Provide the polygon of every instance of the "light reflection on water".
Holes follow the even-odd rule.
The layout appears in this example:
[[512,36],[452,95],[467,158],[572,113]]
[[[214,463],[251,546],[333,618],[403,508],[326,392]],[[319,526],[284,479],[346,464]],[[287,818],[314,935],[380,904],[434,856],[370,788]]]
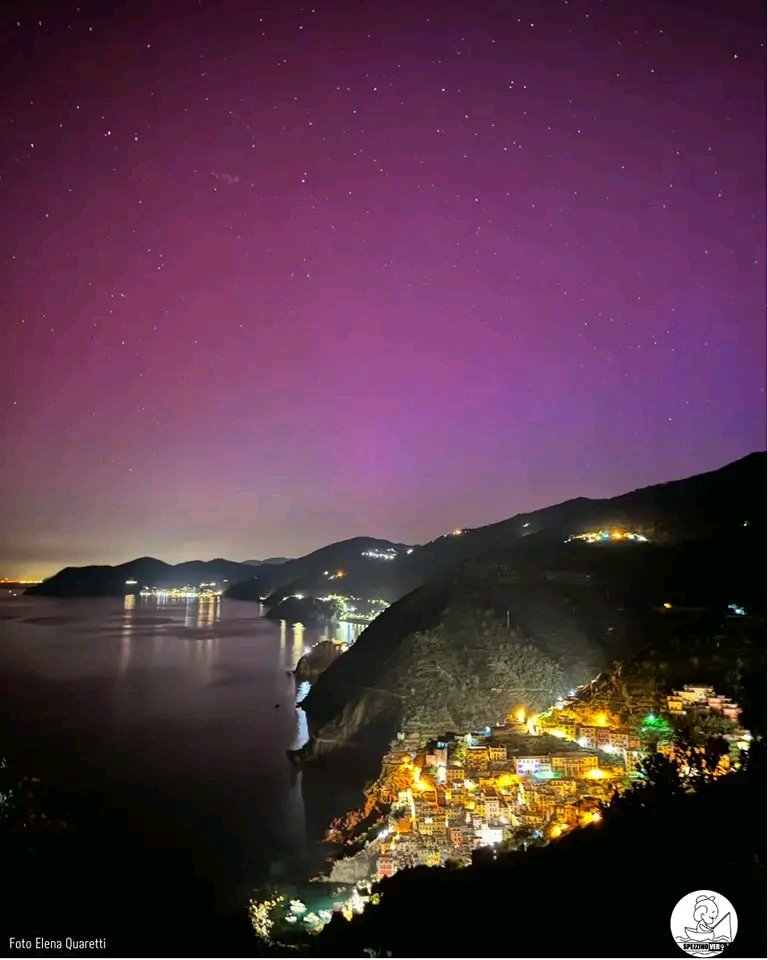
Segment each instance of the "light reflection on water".
[[306,715],[294,706],[308,688],[296,689],[291,672],[305,649],[327,636],[329,631],[266,621],[259,606],[226,599],[181,600],[127,596],[119,599],[72,600],[20,597],[2,601],[0,624],[0,717],[5,735],[34,760],[34,774],[102,796],[109,808],[137,823],[149,849],[166,844],[193,851],[199,872],[221,888],[224,898],[258,881],[272,862],[302,855],[307,843],[302,781],[285,754],[307,742]]
[[124,612],[121,624],[121,635],[119,668],[122,675],[129,665],[131,657],[132,634],[133,626],[133,613],[136,603],[136,597],[132,594],[127,594],[124,599]]
[[[192,631],[185,648],[186,660],[199,682],[203,684],[211,682],[219,641],[215,631],[201,632],[207,628],[213,628],[221,619],[221,597],[188,598],[180,599],[164,597],[140,598],[138,609],[136,595],[124,596],[120,635],[119,671],[122,676],[130,667],[136,651],[136,632],[146,635],[148,626],[151,634],[151,661],[159,663],[172,659],[180,653],[175,646],[179,638],[166,631],[170,622],[153,623],[140,615],[137,621],[137,608],[140,614],[156,608],[183,610],[185,631]],[[141,658],[145,659],[147,651],[141,650]]]
[[327,633],[327,638],[346,645],[352,645],[360,635],[365,628],[365,624],[343,622],[333,624]]
[[292,626],[292,643],[295,660],[295,662],[309,649],[304,642],[305,628],[302,623],[294,623]]

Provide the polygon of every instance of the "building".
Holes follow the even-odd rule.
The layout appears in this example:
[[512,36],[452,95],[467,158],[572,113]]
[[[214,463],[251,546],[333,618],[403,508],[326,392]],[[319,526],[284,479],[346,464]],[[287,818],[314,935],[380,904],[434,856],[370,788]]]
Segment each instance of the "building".
[[576,779],[554,779],[547,781],[548,790],[553,797],[561,800],[575,797],[578,793],[578,785]]
[[723,705],[722,710],[723,714],[728,718],[737,722],[739,721],[741,710],[739,706],[734,701],[726,700]]
[[466,764],[469,769],[486,768],[489,761],[489,751],[487,746],[472,746],[467,749],[466,758]]
[[675,693],[667,697],[667,710],[670,715],[675,716],[681,716],[685,714],[685,701],[681,695]]
[[426,765],[438,768],[443,767],[447,767],[448,759],[448,745],[446,741],[434,740],[427,743],[426,758]]
[[419,818],[417,825],[418,833],[423,836],[433,836],[434,818],[430,816]]
[[537,755],[535,756],[515,757],[515,772],[521,777],[539,774],[548,774],[553,771],[552,760],[549,756],[543,755]]
[[503,829],[499,827],[482,826],[478,834],[482,845],[486,846],[498,844],[503,841]]
[[738,721],[741,711],[737,704],[725,696],[716,694],[713,687],[706,685],[685,685],[682,690],[674,690],[667,698],[667,711],[674,716],[680,716],[690,713],[696,714],[719,713],[732,720]]
[[380,879],[393,876],[396,871],[395,863],[393,858],[390,854],[379,856],[377,863],[377,878]]
[[559,774],[565,778],[579,778],[584,776],[591,770],[598,769],[598,758],[596,754],[574,753],[554,754],[551,759],[551,768],[553,772]]
[[465,831],[463,827],[458,826],[450,828],[449,837],[453,846],[461,846],[465,840]]
[[616,741],[617,737],[626,742],[626,734],[621,735],[616,731],[601,725],[578,725],[576,732],[578,743],[582,746],[589,749],[605,749],[610,746],[619,745]]
[[501,815],[501,800],[497,792],[493,791],[492,793],[485,793],[482,798],[484,804],[486,820],[490,822],[497,821]]
[[538,725],[542,732],[565,739],[576,739],[576,734],[577,722],[575,718],[566,714],[561,711],[556,711],[552,713],[543,715],[538,721]]

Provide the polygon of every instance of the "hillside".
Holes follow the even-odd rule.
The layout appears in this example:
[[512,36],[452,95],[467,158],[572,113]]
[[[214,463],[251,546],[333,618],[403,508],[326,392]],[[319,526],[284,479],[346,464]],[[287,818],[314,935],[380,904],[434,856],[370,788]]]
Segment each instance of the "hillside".
[[271,557],[262,560],[254,559],[243,561],[243,563],[250,566],[279,565],[287,562],[292,558],[284,557]]
[[[334,592],[365,598],[395,601],[464,560],[496,550],[515,548],[523,542],[536,538],[554,542],[592,530],[620,528],[631,529],[656,543],[669,544],[705,537],[718,530],[738,528],[754,514],[757,523],[765,488],[766,454],[753,453],[718,470],[629,492],[610,499],[577,498],[529,513],[519,514],[490,525],[446,534],[426,544],[412,547],[369,538],[356,538],[333,544],[273,569],[258,568],[259,583],[231,592],[237,598],[256,600],[278,591],[278,598],[291,593],[319,596]],[[382,553],[396,552],[394,559],[366,556],[367,552]],[[341,569],[344,577],[329,579]]]
[[369,537],[356,537],[325,546],[303,557],[287,561],[273,567],[258,567],[258,583],[244,584],[226,594],[236,599],[255,600],[269,597],[278,602],[285,596],[296,593],[310,594],[319,597],[336,592],[343,594],[395,600],[403,593],[395,587],[390,568],[407,556],[408,545]]
[[633,530],[658,543],[671,543],[697,539],[722,529],[736,529],[754,514],[756,523],[764,513],[764,497],[766,485],[766,453],[753,453],[720,469],[688,478],[650,486],[608,499],[577,498],[479,528],[463,530],[459,535],[446,535],[428,543],[393,564],[394,589],[405,592],[430,579],[459,561],[495,550],[508,548],[534,537],[556,540],[594,530],[619,528]]
[[219,558],[209,561],[189,561],[174,565],[149,557],[142,557],[117,566],[99,565],[80,567],[68,567],[42,582],[27,589],[26,594],[46,596],[122,596],[127,592],[126,581],[136,581],[137,586],[154,586],[162,588],[172,588],[208,582],[222,583],[226,581],[233,583],[254,577],[254,568],[248,565]]
[[337,593],[392,602],[467,559],[498,550],[519,548],[526,540],[556,541],[593,529],[630,528],[658,543],[668,544],[705,537],[718,530],[736,529],[745,522],[760,523],[765,486],[766,454],[754,453],[721,469],[682,480],[651,486],[602,501],[579,498],[526,514],[520,514],[494,524],[444,535],[420,547],[370,537],[357,537],[328,545],[297,559],[276,558],[240,563],[219,559],[207,562],[193,561],[173,566],[147,556],[118,566],[68,567],[27,591],[31,594],[63,596],[121,595],[126,579],[136,579],[142,584],[170,587],[208,580],[229,581],[229,597],[254,601],[277,594],[276,601],[294,592],[317,597]]
[[[679,608],[689,608],[684,617],[704,619],[703,631],[716,631],[732,602],[764,615],[764,571],[754,558],[763,556],[765,457],[758,454],[710,474],[642,490],[603,502],[576,500],[453,538],[452,551],[463,553],[468,542],[488,549],[471,558],[456,557],[452,566],[393,605],[366,629],[353,648],[322,675],[304,702],[313,739],[304,755],[311,759],[349,746],[369,754],[381,751],[396,732],[432,735],[442,729],[465,728],[499,719],[518,702],[535,709],[607,667],[616,659],[631,657],[657,638],[662,643],[680,633]],[[564,534],[617,525],[644,533],[652,542],[566,543]],[[440,541],[417,552],[438,551]]]

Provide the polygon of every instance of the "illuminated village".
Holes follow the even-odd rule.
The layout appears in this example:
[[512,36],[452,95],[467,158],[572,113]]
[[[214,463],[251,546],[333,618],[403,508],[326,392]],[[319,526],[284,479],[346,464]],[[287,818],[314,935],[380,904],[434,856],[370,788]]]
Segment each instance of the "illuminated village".
[[604,530],[593,531],[572,535],[565,540],[566,543],[577,541],[583,541],[589,543],[604,543],[628,541],[635,542],[649,542],[647,537],[637,532],[627,531],[616,529],[611,530],[603,529]]
[[[150,598],[158,600],[203,599],[207,600],[222,596],[225,586],[214,583],[202,583],[196,586],[190,585],[174,588],[142,587],[138,595],[143,598]],[[126,585],[134,585],[136,581],[126,581]]]
[[368,599],[352,596],[333,594],[320,599],[336,601],[338,611],[336,619],[342,622],[361,623],[370,623],[391,604],[382,599]]
[[381,895],[373,884],[403,869],[418,866],[469,865],[479,847],[511,849],[553,841],[576,829],[593,827],[602,820],[602,806],[639,776],[637,762],[653,752],[675,754],[675,724],[686,718],[693,726],[715,722],[729,743],[729,753],[722,757],[714,775],[725,775],[739,764],[741,751],[748,749],[751,735],[739,727],[740,707],[708,686],[687,685],[664,696],[635,689],[627,701],[627,687],[618,664],[612,674],[604,674],[560,699],[542,714],[529,714],[524,705],[517,706],[503,723],[464,733],[449,732],[426,743],[410,740],[401,733],[383,760],[380,778],[366,790],[364,807],[333,823],[327,837],[330,842],[351,845],[357,851],[335,861],[328,875],[319,877],[317,904],[311,910],[303,901],[279,895],[250,904],[253,926],[263,938],[294,928],[318,932],[330,919],[334,909],[349,918]]
[[[335,612],[331,619],[342,622],[367,624],[371,622],[390,605],[387,601],[380,599],[370,599],[334,593],[315,598],[324,603],[331,603],[335,605]],[[302,593],[296,593],[282,599],[291,599],[304,600],[308,596]]]

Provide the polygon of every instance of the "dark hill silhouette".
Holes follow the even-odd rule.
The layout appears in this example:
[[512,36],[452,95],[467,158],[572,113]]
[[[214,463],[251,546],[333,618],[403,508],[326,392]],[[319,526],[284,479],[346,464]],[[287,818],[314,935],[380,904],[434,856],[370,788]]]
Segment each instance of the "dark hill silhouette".
[[[324,546],[303,557],[288,561],[275,567],[258,567],[258,582],[240,584],[230,589],[227,595],[237,599],[256,600],[267,598],[275,604],[290,594],[303,593],[319,597],[337,593],[394,600],[402,594],[393,590],[393,579],[389,568],[398,563],[406,556],[407,545],[370,537],[356,537]],[[396,560],[379,559],[363,555],[369,551],[385,552],[391,550],[399,552]],[[332,579],[328,576],[343,572],[343,577]]]
[[242,562],[250,566],[275,565],[286,563],[293,558],[285,557],[272,557],[261,560],[253,559],[244,561]]
[[[277,600],[290,593],[323,596],[332,592],[393,602],[462,561],[494,550],[514,548],[533,538],[553,542],[594,529],[631,528],[658,543],[667,544],[700,538],[725,528],[736,529],[754,514],[754,522],[759,525],[765,488],[766,454],[753,453],[720,469],[691,477],[646,487],[608,499],[577,498],[481,527],[462,530],[460,535],[447,534],[409,551],[404,545],[366,538],[356,538],[333,544],[274,569],[258,568],[259,583],[232,593],[240,598],[256,600],[278,593]],[[400,552],[395,560],[377,560],[361,556],[366,549],[394,547]],[[324,571],[345,570],[345,578],[330,582]]]
[[[171,565],[152,557],[142,557],[117,566],[99,565],[65,568],[42,583],[29,588],[26,593],[34,595],[53,596],[120,596],[143,585],[170,588],[209,582],[221,583],[226,580],[231,583],[254,577],[254,567],[220,558],[209,561],[188,561],[175,565]],[[127,580],[137,580],[136,588],[126,587]]]
[[[200,560],[174,566],[146,556],[118,566],[68,567],[27,591],[31,594],[69,596],[120,595],[126,578],[160,586],[184,585],[185,577],[230,581],[230,595],[249,600],[298,592],[319,597],[334,592],[393,602],[462,561],[496,549],[509,548],[534,537],[553,541],[590,529],[616,526],[630,527],[663,544],[693,539],[727,527],[735,529],[752,516],[759,527],[765,487],[766,454],[753,453],[720,469],[681,480],[655,485],[603,500],[578,498],[479,528],[465,530],[458,536],[448,534],[417,548],[376,538],[358,537],[325,546],[301,558],[287,560],[278,557],[260,562],[209,561],[210,570]],[[398,551],[396,560],[383,560],[362,556],[367,550],[387,550],[392,548]],[[325,572],[344,571],[344,578],[330,581]]]
[[[437,574],[376,618],[346,655],[333,663],[314,685],[305,703],[313,739],[304,755],[310,758],[352,745],[370,756],[380,753],[398,730],[432,735],[441,729],[459,729],[500,718],[513,703],[503,704],[490,695],[493,689],[508,690],[510,697],[535,708],[592,677],[618,659],[634,655],[673,623],[663,605],[700,609],[714,631],[724,619],[730,602],[745,605],[751,612],[764,616],[764,568],[762,563],[765,522],[765,455],[754,455],[713,473],[641,490],[606,501],[576,500],[419,548],[422,576],[437,568]],[[655,542],[592,544],[565,541],[568,533],[619,524],[644,533]]]
[[668,543],[694,539],[728,527],[735,529],[754,514],[754,522],[759,524],[764,512],[764,499],[766,484],[766,454],[758,451],[717,470],[687,478],[646,487],[608,499],[578,498],[478,528],[464,530],[460,536],[444,536],[424,545],[395,564],[392,572],[397,580],[395,590],[406,592],[457,562],[495,549],[506,548],[534,536],[555,540],[597,529],[630,528],[657,542]]

